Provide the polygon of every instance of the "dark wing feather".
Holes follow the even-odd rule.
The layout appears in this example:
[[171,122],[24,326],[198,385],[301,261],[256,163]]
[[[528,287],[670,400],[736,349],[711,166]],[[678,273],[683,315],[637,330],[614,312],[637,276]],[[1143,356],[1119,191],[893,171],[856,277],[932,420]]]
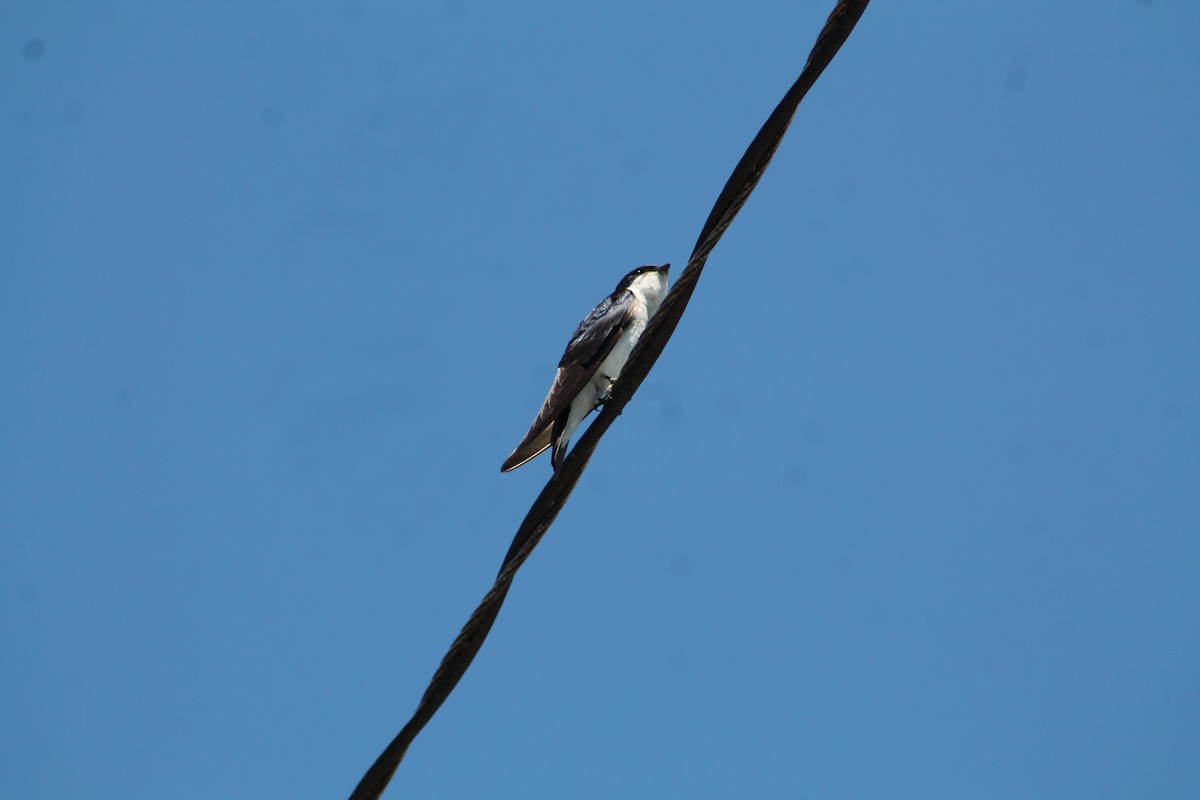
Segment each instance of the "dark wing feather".
[[596,367],[610,352],[621,332],[628,323],[632,310],[632,293],[627,290],[621,290],[604,299],[577,327],[570,340],[559,365],[578,364],[589,367]]
[[626,289],[612,294],[598,305],[579,325],[573,335],[560,362],[554,381],[539,413],[522,441],[502,465],[501,471],[506,472],[518,467],[535,457],[551,444],[550,428],[555,420],[569,409],[571,403],[595,373],[596,369],[609,354],[631,318],[633,309],[632,294]]

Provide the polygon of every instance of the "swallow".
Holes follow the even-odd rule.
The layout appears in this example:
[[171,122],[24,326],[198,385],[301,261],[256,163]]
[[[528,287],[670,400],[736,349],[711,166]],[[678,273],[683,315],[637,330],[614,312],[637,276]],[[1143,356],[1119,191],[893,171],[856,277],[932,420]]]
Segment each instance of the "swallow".
[[614,291],[594,308],[576,328],[559,363],[554,380],[543,404],[524,438],[502,465],[501,472],[515,470],[550,447],[552,468],[556,471],[564,461],[572,435],[583,420],[607,399],[631,352],[667,292],[669,264],[658,266],[643,266],[633,270],[623,277]]

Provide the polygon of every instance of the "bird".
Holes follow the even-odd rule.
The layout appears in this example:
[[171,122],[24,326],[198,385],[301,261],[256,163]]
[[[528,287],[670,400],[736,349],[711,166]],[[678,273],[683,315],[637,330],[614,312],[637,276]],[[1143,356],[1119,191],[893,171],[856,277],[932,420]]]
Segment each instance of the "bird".
[[637,267],[625,275],[611,294],[600,302],[583,320],[575,330],[558,365],[554,380],[542,406],[525,436],[501,466],[501,473],[517,469],[550,447],[552,470],[557,471],[565,457],[572,435],[585,417],[605,401],[636,343],[667,293],[669,264]]

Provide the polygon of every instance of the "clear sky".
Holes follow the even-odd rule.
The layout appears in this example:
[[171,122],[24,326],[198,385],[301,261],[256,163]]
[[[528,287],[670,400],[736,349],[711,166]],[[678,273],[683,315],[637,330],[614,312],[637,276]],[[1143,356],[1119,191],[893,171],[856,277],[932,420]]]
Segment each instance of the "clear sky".
[[[15,798],[342,798],[411,713],[445,649],[489,585],[519,521],[550,472],[544,457],[507,476],[497,470],[532,420],[573,326],[634,265],[670,261],[680,269],[731,167],[798,71],[833,2],[628,4],[3,2],[0,27],[0,796]],[[491,637],[454,695],[410,750],[389,797],[1197,798],[1200,782],[1200,2],[876,2],[802,107],[765,179],[712,257],[675,339],[600,448],[561,517],[519,577]]]

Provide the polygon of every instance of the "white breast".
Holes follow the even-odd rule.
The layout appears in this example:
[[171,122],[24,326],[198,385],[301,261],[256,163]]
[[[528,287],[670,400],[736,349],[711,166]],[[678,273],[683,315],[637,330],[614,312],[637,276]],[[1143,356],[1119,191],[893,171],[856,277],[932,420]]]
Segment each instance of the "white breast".
[[634,346],[646,328],[649,317],[645,303],[635,294],[633,299],[634,307],[631,321],[616,342],[612,350],[601,365],[592,381],[602,392],[607,390],[608,381],[619,376]]
[[602,394],[608,389],[608,380],[617,378],[624,367],[634,346],[645,330],[649,319],[657,310],[667,290],[667,276],[657,271],[638,276],[629,287],[632,295],[633,308],[632,319],[608,356],[597,371],[592,382]]

